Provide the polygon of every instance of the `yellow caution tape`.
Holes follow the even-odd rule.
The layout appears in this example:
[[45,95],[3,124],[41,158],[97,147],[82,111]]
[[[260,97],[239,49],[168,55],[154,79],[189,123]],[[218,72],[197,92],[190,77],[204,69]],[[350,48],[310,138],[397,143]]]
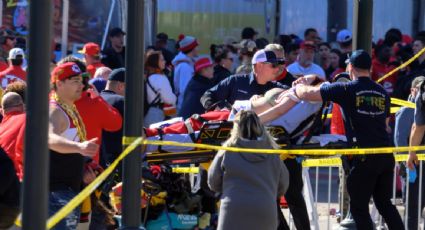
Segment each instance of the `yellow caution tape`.
[[113,171],[117,166],[122,159],[123,159],[137,147],[142,141],[141,137],[134,140],[118,157],[110,166],[106,169],[91,183],[87,186],[75,197],[67,204],[54,215],[50,217],[47,223],[47,228],[50,229],[58,223],[71,212],[102,183]]
[[138,137],[129,137],[123,136],[122,140],[122,144],[126,146],[130,145],[138,139]]
[[175,173],[190,173],[194,174],[199,173],[199,167],[178,167],[176,168],[172,168],[172,172]]
[[303,167],[331,167],[340,166],[341,164],[341,159],[337,157],[335,157],[333,158],[314,159],[308,159],[303,161],[302,164]]
[[[113,171],[117,166],[121,160],[134,150],[142,142],[142,138],[137,138],[126,148],[110,166],[106,169],[91,183],[87,186],[76,196],[68,203],[55,214],[51,217],[49,219],[47,223],[47,230],[52,228],[84,201],[84,199],[90,195]],[[21,220],[17,219],[15,223],[18,226],[22,226]]]
[[[342,163],[340,158],[338,157],[331,157],[333,158],[313,159],[308,159],[303,161],[302,164],[303,167],[336,167],[341,166]],[[395,161],[398,162],[403,162],[407,161],[408,157],[408,154],[398,154],[400,155],[395,155]],[[418,160],[425,160],[425,154],[417,154]]]
[[406,107],[410,108],[414,108],[416,107],[415,103],[399,99],[395,98],[391,98],[391,103],[397,105]]
[[227,147],[210,145],[204,144],[186,143],[182,143],[171,141],[162,141],[144,140],[142,144],[149,145],[164,145],[182,147],[189,147],[202,149],[217,150],[215,151],[224,150],[234,152],[254,153],[271,154],[278,154],[301,155],[318,155],[322,156],[341,155],[355,155],[374,154],[395,153],[400,152],[417,151],[421,151],[425,150],[425,146],[399,147],[388,147],[370,148],[366,148],[338,149],[250,149],[231,147]]
[[379,79],[376,81],[379,83],[393,74],[401,69],[405,68],[406,67],[411,63],[418,58],[424,53],[425,53],[425,48],[424,48],[420,51],[410,59],[398,67],[389,72]]
[[[401,147],[364,148],[362,149],[290,149],[248,149],[232,147],[215,146],[213,145],[188,143],[182,143],[171,141],[155,141],[143,139],[141,137],[135,138],[123,137],[123,143],[130,145],[123,151],[111,165],[107,168],[91,183],[87,186],[67,204],[49,219],[47,223],[47,228],[50,229],[58,223],[80,204],[112,173],[122,159],[123,159],[141,144],[178,146],[183,147],[190,147],[204,149],[217,150],[215,151],[224,150],[234,152],[254,153],[296,155],[322,155],[320,156],[340,155],[377,154],[415,151],[421,151],[425,150],[425,146]],[[338,158],[329,158],[325,159],[314,159],[308,160],[302,165],[305,167],[311,167],[324,165],[333,166],[338,165]],[[22,226],[21,220],[17,219],[15,223],[18,226]],[[190,169],[187,171],[196,171],[196,169]],[[135,140],[130,144],[129,140]],[[425,155],[425,154],[418,154],[418,156]],[[421,160],[425,158],[421,156]]]

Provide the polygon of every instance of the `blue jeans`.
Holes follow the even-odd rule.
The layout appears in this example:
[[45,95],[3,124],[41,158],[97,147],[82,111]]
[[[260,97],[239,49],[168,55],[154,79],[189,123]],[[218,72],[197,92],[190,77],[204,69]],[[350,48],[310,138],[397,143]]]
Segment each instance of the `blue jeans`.
[[[49,216],[52,216],[56,213],[78,194],[73,191],[70,188],[66,190],[50,191],[49,196]],[[79,222],[80,214],[80,208],[78,207],[75,209],[63,219],[56,225],[51,229],[58,230],[74,230],[76,229]]]

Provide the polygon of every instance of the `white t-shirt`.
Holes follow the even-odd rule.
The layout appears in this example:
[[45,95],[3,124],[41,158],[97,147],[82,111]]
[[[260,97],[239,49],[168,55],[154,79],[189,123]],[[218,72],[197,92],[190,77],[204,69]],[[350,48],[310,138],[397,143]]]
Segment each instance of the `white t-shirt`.
[[294,62],[294,63],[290,65],[287,67],[287,71],[289,72],[297,78],[301,75],[315,74],[319,76],[320,78],[324,80],[326,79],[326,75],[324,71],[321,67],[316,64],[312,63],[309,67],[305,68],[300,65],[299,62]]

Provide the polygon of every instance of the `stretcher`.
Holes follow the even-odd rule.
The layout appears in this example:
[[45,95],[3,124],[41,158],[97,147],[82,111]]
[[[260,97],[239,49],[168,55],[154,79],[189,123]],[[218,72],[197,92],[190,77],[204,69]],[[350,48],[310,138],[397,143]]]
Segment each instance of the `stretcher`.
[[[173,119],[170,123],[164,122],[154,125],[144,130],[149,140],[155,140],[174,141],[182,143],[199,143],[219,146],[230,137],[230,133],[233,126],[233,122],[227,120],[231,112],[227,110],[221,111],[214,111],[199,115],[195,115],[183,121],[182,119]],[[324,119],[322,115],[324,112],[325,104],[303,121],[290,133],[281,125],[265,126],[271,135],[282,148],[287,149],[314,149],[326,147],[327,148],[345,148],[348,146],[345,136],[337,135],[322,134]],[[210,161],[217,152],[213,150],[197,149],[190,147],[168,146],[160,146],[148,145],[146,148],[148,162],[155,163],[181,164],[184,163],[201,163]],[[316,156],[304,156],[307,157],[318,157]]]

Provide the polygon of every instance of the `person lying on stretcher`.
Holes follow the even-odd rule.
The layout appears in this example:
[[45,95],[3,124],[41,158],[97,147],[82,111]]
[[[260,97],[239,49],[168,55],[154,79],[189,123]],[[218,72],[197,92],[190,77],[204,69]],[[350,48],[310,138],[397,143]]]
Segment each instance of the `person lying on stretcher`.
[[[264,96],[256,95],[249,100],[241,101],[236,101],[232,107],[231,112],[227,109],[219,109],[205,113],[201,115],[195,115],[183,122],[183,121],[167,125],[163,125],[160,127],[153,125],[145,129],[146,135],[148,137],[160,134],[189,134],[200,130],[204,122],[211,121],[222,121],[231,120],[238,111],[243,110],[254,110],[259,116],[261,121],[266,124],[272,126],[281,126],[285,128],[288,133],[290,133],[296,129],[302,122],[320,109],[322,103],[314,103],[297,100],[292,89],[285,90],[285,89],[276,88],[268,91]],[[321,82],[320,78],[319,78],[314,75],[307,75],[305,84],[313,85]]]

